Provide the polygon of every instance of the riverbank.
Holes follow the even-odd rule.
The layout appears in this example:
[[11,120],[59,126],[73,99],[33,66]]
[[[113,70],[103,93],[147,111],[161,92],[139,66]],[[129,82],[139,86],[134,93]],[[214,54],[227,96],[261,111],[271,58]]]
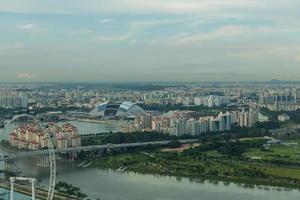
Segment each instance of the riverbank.
[[[71,163],[64,165],[65,173],[60,173],[56,180],[70,183],[81,188],[84,193],[88,194],[90,199],[113,200],[178,200],[242,200],[299,200],[300,191],[296,189],[273,187],[257,185],[255,186],[243,184],[238,184],[222,181],[206,180],[195,178],[183,178],[174,176],[145,174],[128,171],[120,172],[117,170],[103,169],[91,167],[87,168],[76,167],[81,162],[76,163]],[[47,183],[49,179],[44,179],[43,182]]]
[[114,121],[112,120],[95,120],[91,119],[77,118],[69,118],[68,121],[73,121],[82,122],[95,123],[110,124],[114,123]]
[[147,153],[130,153],[111,156],[106,156],[93,161],[92,162],[93,167],[114,169],[118,171],[124,170],[134,172],[145,174],[152,174],[199,179],[203,179],[219,181],[225,181],[237,183],[242,183],[252,185],[261,185],[281,187],[300,189],[300,168],[292,168],[285,166],[265,166],[259,163],[253,162],[244,162],[233,159],[218,159],[207,156],[202,156],[197,159],[189,157],[181,157],[176,154],[164,153],[159,152],[153,153]]
[[[15,184],[14,191],[27,196],[30,197],[32,196],[32,190],[31,185],[26,185],[22,184],[22,185],[15,183],[14,186]],[[46,200],[48,195],[48,191],[40,188],[36,188],[36,195],[37,199],[42,200]],[[6,190],[10,190],[10,182],[6,180],[2,179],[0,179],[0,187],[6,189]],[[56,192],[54,195],[54,199],[59,200],[67,200],[68,198],[68,196],[64,194]]]

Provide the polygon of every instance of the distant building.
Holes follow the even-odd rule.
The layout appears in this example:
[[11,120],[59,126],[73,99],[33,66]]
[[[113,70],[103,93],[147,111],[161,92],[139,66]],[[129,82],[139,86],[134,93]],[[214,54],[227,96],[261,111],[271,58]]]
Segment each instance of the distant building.
[[21,108],[27,108],[28,106],[28,97],[24,94],[7,94],[3,95],[4,94],[0,95],[0,108],[12,109]]
[[146,112],[140,107],[134,103],[130,101],[118,102],[111,102],[107,101],[107,102],[99,104],[96,107],[91,113],[93,115],[109,118],[112,117],[130,117],[141,116],[146,115]]
[[[144,131],[151,130],[177,136],[181,136],[186,134],[195,136],[210,132],[215,132],[228,131],[232,129],[232,124],[235,123],[235,119],[234,115],[230,112],[223,113],[219,113],[217,117],[212,116],[200,117],[198,121],[193,117],[194,111],[171,111],[163,115],[152,117],[151,113],[141,116],[136,116],[133,122],[127,122],[122,126],[122,130],[125,132]],[[247,119],[247,125],[249,120]]]
[[300,102],[300,88],[295,88],[294,91],[294,95],[293,93],[294,97],[295,102]]
[[259,110],[256,108],[254,108],[250,107],[249,110],[249,122],[248,126],[251,127],[255,126],[255,125],[259,120]]
[[210,127],[209,131],[211,132],[215,132],[219,131],[220,127],[220,120],[221,119],[217,118],[212,117],[210,120]]
[[222,131],[231,130],[232,121],[232,117],[230,113],[231,112],[222,113],[222,112],[218,115],[219,121],[219,131]]
[[[9,141],[10,145],[19,149],[24,149],[35,150],[44,148],[48,148],[47,140],[43,129],[38,128],[37,124],[28,125],[16,128],[10,133],[9,137]],[[76,147],[81,146],[81,138],[79,134],[78,129],[74,126],[68,123],[65,124],[61,127],[55,124],[50,123],[47,129],[48,133],[52,139],[52,144],[53,142],[54,147],[61,149],[62,148],[72,147]]]
[[279,121],[284,122],[290,120],[290,116],[286,114],[282,114],[284,115],[279,115],[278,118]]

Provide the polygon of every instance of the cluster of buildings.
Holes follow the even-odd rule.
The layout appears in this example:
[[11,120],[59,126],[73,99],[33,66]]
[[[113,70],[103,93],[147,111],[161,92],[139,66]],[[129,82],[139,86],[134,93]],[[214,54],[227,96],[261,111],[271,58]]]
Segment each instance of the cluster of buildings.
[[20,93],[6,93],[0,92],[0,108],[11,109],[24,108],[24,109],[28,107],[28,99],[27,95]]
[[277,90],[269,90],[262,93],[259,97],[259,103],[267,107],[272,111],[295,111],[299,109],[300,109],[300,88],[293,88],[295,89]]
[[283,114],[278,116],[278,121],[285,122],[290,120],[290,116],[286,114]]
[[156,131],[171,135],[179,136],[187,134],[190,135],[200,135],[204,133],[215,132],[230,131],[234,125],[241,127],[251,127],[255,125],[258,120],[258,116],[259,112],[256,108],[252,108],[247,111],[244,110],[240,111],[235,111],[223,113],[221,112],[216,116],[212,116],[200,117],[196,120],[193,116],[194,112],[190,111],[172,111],[164,115],[154,116],[150,113],[146,115],[142,116],[137,116],[133,122],[124,124],[122,128],[123,132],[148,131]]
[[208,95],[210,96],[194,97],[194,105],[200,106],[213,107],[218,107],[222,106],[227,105],[233,100],[233,98],[228,96],[224,96]]
[[[9,135],[9,142],[11,146],[20,149],[25,149],[34,150],[46,148],[48,147],[48,140],[45,135],[44,129],[39,128],[36,124],[30,124],[15,128]],[[62,125],[63,126],[59,126],[53,123],[49,123],[48,127],[46,130],[50,137],[55,148],[59,148],[60,149],[70,147],[76,147],[81,146],[81,138],[77,128],[71,124],[67,123]]]
[[236,122],[239,127],[253,127],[259,120],[259,110],[256,108],[254,108],[250,107],[248,111],[245,111],[245,109],[243,109],[240,111],[232,111],[231,113],[233,117],[235,124]]
[[251,83],[246,84],[238,83],[211,83],[191,84],[158,85],[160,86],[152,85],[152,89],[147,90],[145,85],[145,90],[141,89],[121,89],[116,87],[101,85],[93,86],[84,85],[86,86],[75,85],[71,87],[69,85],[65,86],[61,86],[37,85],[39,86],[30,85],[0,86],[0,107],[5,108],[27,108],[29,103],[31,109],[48,108],[69,107],[93,109],[97,106],[99,102],[120,102],[127,101],[138,102],[147,105],[158,105],[162,106],[167,105],[191,105],[211,107],[234,106],[238,107],[242,106],[246,106],[252,103],[256,103],[269,108],[274,111],[294,111],[300,109],[300,86],[293,84],[294,85],[282,84],[282,85]]

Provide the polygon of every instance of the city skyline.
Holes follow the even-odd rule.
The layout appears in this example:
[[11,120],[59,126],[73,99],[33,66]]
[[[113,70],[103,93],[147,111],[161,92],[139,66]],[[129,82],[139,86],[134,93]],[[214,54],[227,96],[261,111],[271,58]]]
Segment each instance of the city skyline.
[[184,2],[176,0],[165,1],[161,0],[150,1],[125,0],[121,2],[115,1],[90,1],[88,5],[83,0],[69,1],[44,1],[30,0],[26,1],[16,0],[5,0],[0,2],[0,24],[2,28],[0,44],[1,73],[0,80],[6,82],[81,81],[230,81],[259,81],[275,79],[286,80],[298,80],[300,76],[300,41],[298,36],[300,31],[299,12],[300,0],[280,1],[273,2],[269,0],[260,1],[230,0],[225,2],[217,0],[189,0]]

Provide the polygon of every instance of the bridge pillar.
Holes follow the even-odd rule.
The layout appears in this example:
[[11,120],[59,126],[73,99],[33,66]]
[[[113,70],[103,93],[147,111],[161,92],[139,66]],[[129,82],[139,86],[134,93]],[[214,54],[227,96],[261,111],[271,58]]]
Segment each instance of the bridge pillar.
[[50,161],[48,157],[49,156],[41,156],[37,157],[37,166],[42,167],[50,167]]
[[72,161],[76,160],[77,156],[77,153],[75,152],[70,153],[72,154]]
[[13,172],[13,170],[15,166],[14,162],[12,161],[5,161],[5,170],[8,171]]
[[17,168],[21,168],[22,163],[22,159],[20,158],[19,158],[14,161],[15,165]]

